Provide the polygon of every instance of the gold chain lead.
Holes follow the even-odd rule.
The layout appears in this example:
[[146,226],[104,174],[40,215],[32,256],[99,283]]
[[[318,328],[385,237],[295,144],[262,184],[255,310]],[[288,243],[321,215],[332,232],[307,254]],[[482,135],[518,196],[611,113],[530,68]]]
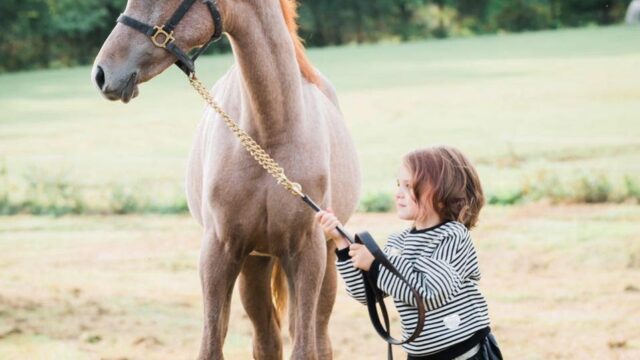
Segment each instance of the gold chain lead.
[[190,83],[194,88],[204,99],[212,109],[216,111],[221,116],[228,127],[238,138],[243,146],[264,169],[276,179],[277,183],[281,185],[292,194],[298,196],[303,197],[302,188],[300,184],[290,181],[286,176],[283,169],[255,140],[235,123],[231,117],[218,105],[202,82],[192,73],[189,77]]

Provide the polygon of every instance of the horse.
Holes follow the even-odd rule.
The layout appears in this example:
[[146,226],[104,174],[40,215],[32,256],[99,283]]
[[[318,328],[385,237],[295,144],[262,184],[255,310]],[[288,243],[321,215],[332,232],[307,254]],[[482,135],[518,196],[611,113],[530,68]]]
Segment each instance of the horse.
[[[186,195],[190,212],[202,227],[202,235],[199,268],[204,304],[204,323],[198,359],[223,359],[222,349],[228,326],[232,291],[238,278],[242,304],[253,325],[253,356],[257,359],[282,359],[281,318],[288,299],[289,331],[293,343],[291,359],[332,359],[332,353],[328,325],[336,294],[336,278],[334,244],[325,239],[322,230],[313,222],[313,213],[304,204],[278,185],[251,157],[227,129],[218,114],[208,108],[198,125],[189,157],[186,178]],[[294,0],[218,0],[216,4],[222,19],[222,27],[230,42],[235,62],[213,87],[212,92],[226,112],[273,157],[285,168],[288,177],[302,185],[306,193],[323,207],[331,207],[341,222],[346,223],[356,208],[360,192],[360,168],[355,147],[341,112],[334,87],[310,62],[297,32],[297,7]],[[177,60],[171,53],[153,43],[143,34],[118,22],[105,41],[95,60],[92,70],[92,80],[107,99],[128,102],[139,94],[138,84],[151,80]],[[208,41],[215,28],[206,4],[196,1],[175,28],[174,43],[182,49],[193,49]],[[162,24],[179,5],[181,0],[128,0],[124,14],[150,24]]]

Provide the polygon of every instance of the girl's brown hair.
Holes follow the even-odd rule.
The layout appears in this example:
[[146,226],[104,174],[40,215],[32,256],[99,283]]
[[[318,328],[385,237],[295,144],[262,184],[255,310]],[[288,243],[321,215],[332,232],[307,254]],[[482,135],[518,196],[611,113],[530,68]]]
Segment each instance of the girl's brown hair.
[[412,174],[411,185],[415,199],[420,210],[417,218],[424,219],[425,204],[430,204],[443,220],[453,220],[462,223],[469,229],[476,225],[479,213],[484,203],[484,196],[480,181],[476,171],[468,159],[457,149],[447,146],[437,146],[411,152],[404,157],[404,163]]

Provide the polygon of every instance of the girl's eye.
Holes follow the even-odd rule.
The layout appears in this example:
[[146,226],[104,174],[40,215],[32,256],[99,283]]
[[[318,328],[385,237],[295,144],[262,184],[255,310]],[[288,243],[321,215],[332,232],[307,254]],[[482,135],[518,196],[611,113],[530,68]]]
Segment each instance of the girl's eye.
[[406,192],[411,190],[409,183],[405,182],[400,182],[398,179],[396,182],[397,187],[401,189],[401,190]]

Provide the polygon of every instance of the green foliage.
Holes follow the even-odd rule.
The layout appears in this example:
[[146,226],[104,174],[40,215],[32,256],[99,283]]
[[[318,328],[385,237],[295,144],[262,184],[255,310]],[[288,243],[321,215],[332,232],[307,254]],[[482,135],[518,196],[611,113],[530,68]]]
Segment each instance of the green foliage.
[[[487,205],[518,205],[526,202],[544,200],[554,203],[608,203],[629,200],[640,201],[640,184],[630,176],[625,176],[623,189],[618,190],[620,195],[616,198],[612,179],[604,175],[583,174],[575,177],[563,178],[547,170],[537,172],[533,177],[527,178],[521,187],[495,191],[488,190],[486,197]],[[364,212],[389,212],[393,207],[393,198],[388,192],[368,193],[360,202],[359,211]]]
[[149,189],[139,186],[131,188],[120,185],[112,185],[100,190],[103,194],[96,199],[90,200],[90,190],[72,181],[67,173],[50,174],[38,169],[32,169],[22,176],[22,183],[13,185],[9,180],[8,171],[4,160],[0,165],[0,215],[8,215],[23,214],[60,216],[70,214],[114,214],[118,215],[147,213],[164,214],[179,214],[188,212],[187,202],[182,192],[174,193],[167,199],[150,201],[151,195]]
[[458,19],[460,27],[465,28],[474,33],[483,33],[491,30],[487,23],[488,13],[490,0],[457,0],[455,8],[456,8],[458,15]]
[[611,200],[612,186],[608,178],[605,175],[593,176],[583,175],[578,181],[576,185],[576,193],[575,197],[578,202],[593,203],[604,203]]
[[522,188],[517,190],[505,191],[488,195],[487,198],[487,203],[490,205],[515,205],[523,202],[525,198],[526,193]]
[[188,213],[189,211],[188,204],[185,196],[179,196],[171,201],[164,203],[150,203],[144,212],[148,213],[161,214],[175,214]]
[[528,1],[519,0],[515,1],[510,1],[503,5],[492,20],[497,28],[509,31],[529,31],[550,28],[553,21],[550,9],[546,1]]
[[110,194],[110,199],[108,209],[109,213],[122,215],[124,214],[143,213],[166,214],[175,214],[186,213],[189,211],[186,199],[182,193],[178,196],[176,196],[168,201],[153,201],[149,200],[150,194],[141,187],[128,188],[121,185],[116,185],[111,187]]
[[[628,199],[633,199],[640,194],[640,189],[634,181],[629,176],[625,176],[624,181],[625,185],[623,189],[615,186],[612,178],[602,174],[583,174],[560,178],[557,174],[548,171],[540,171],[534,176],[527,179],[521,189],[513,193],[514,204],[524,201],[535,201],[544,199],[556,203],[596,203],[619,202]],[[489,197],[489,203],[500,203],[500,197]],[[511,198],[507,196],[507,201]]]
[[[129,187],[121,185],[112,185],[101,190],[106,196],[106,204],[102,201],[89,201],[86,189],[70,180],[68,175],[63,174],[51,175],[35,169],[23,176],[25,192],[22,196],[16,196],[7,189],[19,188],[9,183],[7,167],[2,162],[0,171],[0,215],[28,214],[61,216],[68,214],[183,214],[189,212],[185,196],[181,193],[175,193],[167,199],[159,200],[152,188],[139,186]],[[488,190],[487,205],[516,205],[531,201],[546,200],[556,203],[603,203],[629,200],[640,202],[640,183],[630,176],[625,176],[619,197],[614,196],[616,188],[612,179],[604,175],[580,175],[572,179],[562,178],[547,171],[540,171],[534,176],[526,180],[520,188],[497,191]],[[366,194],[361,200],[357,211],[364,212],[390,212],[394,207],[393,195],[386,192],[375,192]]]
[[628,0],[557,0],[551,3],[555,3],[559,11],[559,21],[568,26],[578,26],[592,24],[611,24],[620,21],[624,16]]
[[526,179],[523,191],[527,194],[530,199],[534,200],[547,199],[553,202],[560,202],[565,201],[570,198],[570,193],[558,175],[546,170],[538,171],[531,179]]
[[0,164],[0,215],[13,215],[17,210],[11,201],[10,196],[10,191],[8,177],[8,173],[6,164],[6,160],[2,159],[2,161]]
[[0,72],[21,69],[55,66],[65,66],[89,63],[97,52],[102,42],[111,30],[118,14],[123,10],[126,0],[8,0],[0,3],[0,22],[5,30],[0,33],[0,51],[3,55],[0,59]]
[[625,191],[625,196],[626,198],[635,199],[636,201],[640,201],[640,184],[633,179],[634,178],[628,175],[624,177]]
[[112,188],[110,201],[109,202],[109,209],[112,214],[127,214],[139,212],[146,208],[146,201],[141,200],[136,194],[139,193],[120,185],[117,185]]
[[[300,34],[310,46],[336,45],[354,42],[372,42],[387,38],[405,40],[433,37],[441,37],[501,31],[520,31],[594,24],[610,24],[623,20],[627,2],[623,0],[368,0],[310,0],[301,2],[299,12]],[[66,66],[90,63],[113,27],[118,14],[124,10],[126,0],[3,0],[0,4],[0,24],[4,25],[0,37],[0,72],[33,68]],[[224,41],[210,48],[209,53],[229,51],[228,41]]]
[[359,211],[364,212],[388,212],[392,210],[394,202],[391,194],[383,192],[378,192],[376,193],[370,193],[364,196],[360,202]]
[[84,212],[85,208],[85,204],[82,198],[79,187],[71,182],[67,175],[64,174],[50,175],[38,170],[33,170],[24,176],[27,186],[26,193],[26,197],[21,207],[30,214],[41,215],[47,214],[57,216],[68,214],[79,214]]

